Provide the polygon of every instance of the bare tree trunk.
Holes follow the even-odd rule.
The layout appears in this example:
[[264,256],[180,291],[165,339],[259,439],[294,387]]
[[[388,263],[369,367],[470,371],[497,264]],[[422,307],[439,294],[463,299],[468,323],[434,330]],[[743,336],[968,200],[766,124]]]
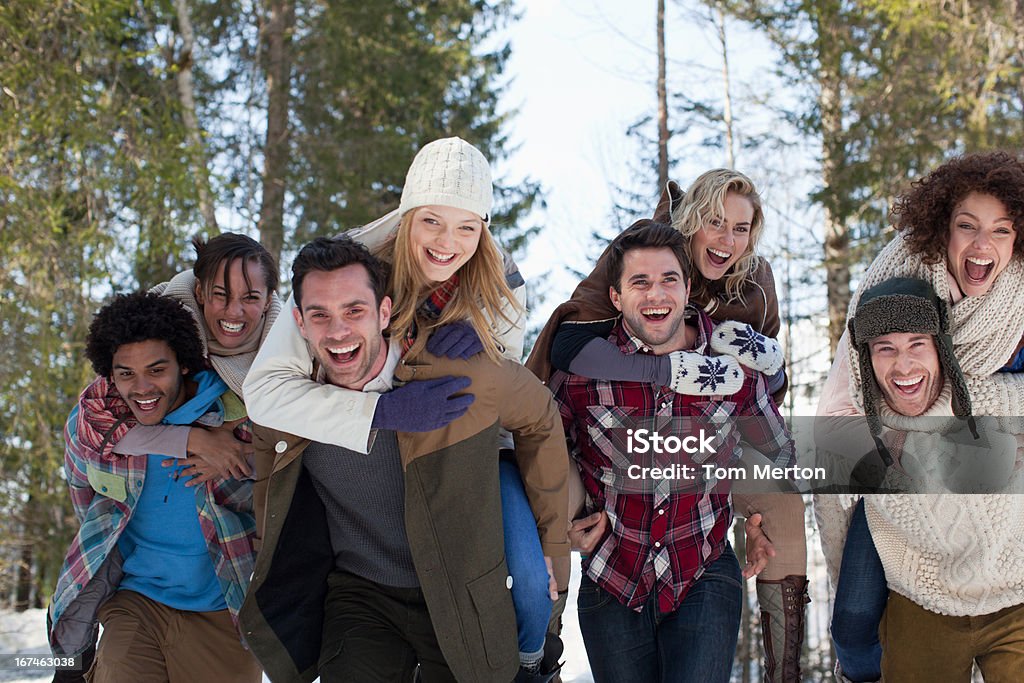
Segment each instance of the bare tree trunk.
[[[845,328],[847,313],[851,297],[850,289],[849,246],[850,240],[847,228],[835,215],[831,208],[826,205],[824,218],[825,226],[824,259],[826,275],[829,321],[830,356],[834,358],[836,349]],[[827,186],[829,174],[827,170],[828,166],[826,161],[825,181]]]
[[[13,607],[15,611],[22,612],[30,608],[31,591],[33,583],[33,551],[32,544],[27,537],[25,525],[21,525],[21,546],[18,563],[16,567],[17,577],[15,588],[15,594]],[[30,495],[25,504],[26,509],[31,505],[32,499]]]
[[825,231],[824,248],[829,319],[830,355],[834,357],[836,348],[845,328],[847,312],[850,300],[850,235],[839,210],[840,199],[831,188],[840,187],[838,176],[843,166],[842,71],[840,50],[841,38],[837,33],[840,29],[837,5],[827,3],[818,9],[818,42],[821,68],[819,75],[822,136],[822,184],[826,194],[823,202]]
[[295,20],[294,2],[290,0],[269,0],[270,19],[264,28],[264,43],[268,60],[266,71],[268,98],[267,133],[264,151],[264,162],[262,199],[259,222],[260,241],[278,263],[283,246],[284,231],[283,217],[288,157],[288,125],[290,90],[291,60],[290,42]]
[[[1017,63],[1024,62],[1024,1],[1020,0],[1015,0],[1014,9],[1015,22],[1016,52]],[[1017,94],[1018,106],[1024,110],[1024,69],[1019,71]]]
[[211,198],[208,169],[201,131],[197,120],[192,69],[193,57],[194,33],[189,14],[187,0],[175,0],[179,31],[182,38],[182,46],[176,62],[177,71],[176,84],[183,111],[183,119],[188,135],[196,178],[200,207],[208,231],[213,235],[219,232],[213,202]]
[[668,144],[670,136],[668,124],[667,90],[666,81],[665,21],[665,0],[658,0],[657,9],[657,40],[658,62],[657,92],[658,102],[658,193],[664,189],[668,181],[669,164],[668,155]]
[[[1014,27],[1013,32],[1015,48],[1015,60],[1020,64],[1024,59],[1024,22],[1024,0],[1013,0],[1012,5],[1012,12],[1014,19]],[[1016,93],[1018,106],[1024,105],[1024,70],[1018,70],[1018,84]]]
[[266,122],[266,142],[263,148],[263,201],[260,207],[259,226],[259,240],[276,262],[281,262],[281,251],[285,243],[285,186],[288,169],[288,115],[292,76],[292,59],[291,50],[292,30],[295,26],[295,3],[288,0],[269,0],[270,19],[265,28],[265,40],[267,55],[266,78],[267,101]]
[[716,14],[715,19],[716,31],[721,49],[724,90],[723,122],[725,130],[726,143],[727,167],[733,169],[736,163],[735,151],[734,123],[733,118],[731,96],[731,83],[729,63],[728,58],[725,9],[722,3],[716,3],[715,8]]
[[[784,287],[781,300],[783,321],[783,327],[785,331],[784,359],[785,367],[791,382],[793,381],[794,366],[793,355],[793,300],[794,286],[792,273],[793,265],[792,224],[786,220],[784,224],[783,246],[785,258],[785,263],[783,279]],[[786,407],[785,414],[789,418],[794,415],[795,387],[791,385],[785,396]],[[783,406],[779,406],[781,412]]]

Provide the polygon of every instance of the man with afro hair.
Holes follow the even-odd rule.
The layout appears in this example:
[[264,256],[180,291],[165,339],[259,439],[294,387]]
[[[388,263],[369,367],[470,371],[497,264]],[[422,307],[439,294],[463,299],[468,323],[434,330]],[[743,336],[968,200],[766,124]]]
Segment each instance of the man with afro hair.
[[[48,612],[50,646],[58,655],[81,655],[79,671],[58,671],[56,681],[79,681],[91,666],[94,683],[147,680],[186,681],[210,680],[254,683],[262,678],[258,663],[240,641],[236,619],[253,569],[255,524],[252,512],[252,481],[229,479],[194,486],[184,467],[162,454],[132,455],[119,453],[117,443],[135,425],[173,424],[215,427],[238,420],[238,438],[250,438],[243,406],[216,373],[207,369],[193,316],[175,299],[142,292],[118,296],[100,310],[90,326],[85,353],[101,380],[91,383],[72,410],[65,427],[65,474],[80,527],[69,549]],[[107,417],[104,423],[81,418],[86,406]],[[103,624],[103,638],[95,648],[99,622]]]

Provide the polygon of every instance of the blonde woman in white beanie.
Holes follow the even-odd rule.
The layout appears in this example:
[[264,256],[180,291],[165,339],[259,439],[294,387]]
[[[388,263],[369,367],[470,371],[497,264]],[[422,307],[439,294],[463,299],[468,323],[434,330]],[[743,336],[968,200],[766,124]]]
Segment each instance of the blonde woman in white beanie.
[[[399,208],[372,223],[347,233],[368,246],[392,267],[389,285],[393,302],[389,331],[392,340],[401,340],[402,354],[414,354],[425,347],[434,355],[465,358],[482,350],[491,358],[521,361],[525,320],[525,283],[513,261],[498,248],[489,231],[492,197],[490,168],[481,152],[465,141],[454,137],[428,143],[415,157],[407,175]],[[425,432],[439,429],[465,412],[466,408],[454,409],[448,399],[466,386],[438,380],[413,382],[385,393],[358,392],[311,381],[312,357],[292,316],[280,316],[255,361],[244,384],[247,407],[255,423],[361,453],[368,453],[374,428],[406,432]],[[519,629],[520,660],[525,672],[536,673],[543,655],[547,622],[556,593],[528,499],[516,464],[503,457],[500,470],[506,553]],[[511,438],[504,434],[502,453],[511,453]]]

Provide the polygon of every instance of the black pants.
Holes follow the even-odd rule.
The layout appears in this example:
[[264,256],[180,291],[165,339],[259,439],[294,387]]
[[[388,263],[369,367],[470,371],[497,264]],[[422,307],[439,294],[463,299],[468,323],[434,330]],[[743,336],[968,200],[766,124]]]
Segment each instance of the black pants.
[[350,573],[335,571],[329,575],[319,669],[322,683],[349,683],[353,681],[380,683],[411,683],[418,663],[420,669],[420,678],[425,683],[455,682],[440,649],[421,590],[417,588],[399,588],[380,585]]

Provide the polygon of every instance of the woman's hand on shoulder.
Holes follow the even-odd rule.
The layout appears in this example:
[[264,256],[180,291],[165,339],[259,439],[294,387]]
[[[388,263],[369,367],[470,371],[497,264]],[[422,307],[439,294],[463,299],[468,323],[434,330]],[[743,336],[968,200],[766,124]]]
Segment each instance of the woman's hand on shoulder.
[[483,351],[484,347],[474,327],[467,321],[457,321],[438,328],[431,336],[427,343],[427,350],[435,356],[465,360]]

